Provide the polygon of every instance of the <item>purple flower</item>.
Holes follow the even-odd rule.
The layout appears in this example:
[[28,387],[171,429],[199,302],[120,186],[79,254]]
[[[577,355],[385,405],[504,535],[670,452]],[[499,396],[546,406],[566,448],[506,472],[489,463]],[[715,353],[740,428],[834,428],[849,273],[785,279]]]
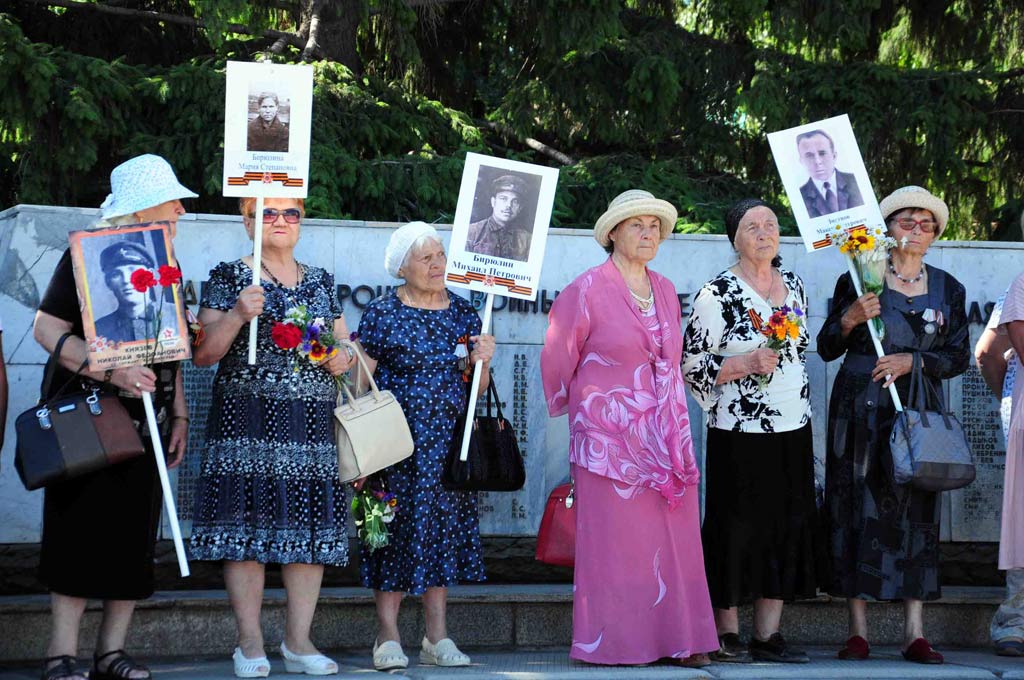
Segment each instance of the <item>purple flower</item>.
[[306,353],[308,353],[312,351],[312,342],[308,340],[307,340],[302,343],[302,351]]
[[354,331],[350,333],[349,338],[350,342],[355,342],[359,340],[359,333],[355,331]]

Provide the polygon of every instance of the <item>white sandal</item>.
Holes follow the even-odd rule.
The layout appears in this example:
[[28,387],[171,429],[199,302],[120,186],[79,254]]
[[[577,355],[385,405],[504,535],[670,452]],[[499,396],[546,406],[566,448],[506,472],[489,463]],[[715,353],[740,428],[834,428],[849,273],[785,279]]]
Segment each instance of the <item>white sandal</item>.
[[444,638],[435,644],[431,644],[426,636],[422,641],[422,647],[420,653],[420,663],[445,667],[457,667],[468,666],[471,662],[470,657],[460,651],[450,638]]
[[409,660],[402,649],[401,644],[393,640],[389,640],[379,644],[375,641],[373,649],[373,660],[374,668],[379,671],[383,671],[399,669],[404,669],[408,667]]
[[240,648],[235,647],[232,658],[235,676],[241,678],[264,678],[269,676],[271,669],[270,662],[266,656],[255,658],[249,658],[245,657]]
[[298,655],[290,651],[282,640],[280,648],[286,671],[290,673],[302,673],[312,675],[330,675],[339,673],[338,663],[323,654]]

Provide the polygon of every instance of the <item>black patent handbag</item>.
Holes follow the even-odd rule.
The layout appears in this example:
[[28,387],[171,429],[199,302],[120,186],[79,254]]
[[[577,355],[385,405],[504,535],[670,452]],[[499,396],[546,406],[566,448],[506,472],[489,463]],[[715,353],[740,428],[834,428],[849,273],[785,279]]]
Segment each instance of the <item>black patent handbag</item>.
[[[517,491],[525,485],[525,467],[518,445],[515,432],[510,423],[504,418],[494,379],[492,374],[487,394],[486,416],[475,416],[468,454],[466,462],[460,460],[466,414],[462,414],[456,422],[442,474],[442,484],[446,489],[468,491]],[[492,415],[492,396],[496,406],[496,417]]]

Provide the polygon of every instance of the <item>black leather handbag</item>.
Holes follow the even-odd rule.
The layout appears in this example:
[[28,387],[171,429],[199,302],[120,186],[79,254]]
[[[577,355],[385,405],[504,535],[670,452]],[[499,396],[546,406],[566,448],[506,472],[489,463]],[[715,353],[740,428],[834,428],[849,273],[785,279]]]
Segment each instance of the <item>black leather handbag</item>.
[[[500,402],[492,374],[487,393],[487,415],[475,417],[467,459],[464,463],[460,458],[466,414],[461,415],[456,422],[442,474],[442,484],[446,489],[470,491],[517,491],[525,485],[525,467],[518,446],[515,432],[511,425],[503,416]],[[497,418],[491,415],[492,395],[496,406]]]
[[[17,441],[14,466],[26,490],[33,490],[76,477],[142,455],[144,446],[131,418],[117,396],[103,390],[99,384],[79,378],[88,361],[82,363],[76,374],[47,400],[60,353],[69,333],[60,338],[48,363],[42,385],[39,403],[17,416],[15,424]],[[73,385],[78,391],[67,393]]]

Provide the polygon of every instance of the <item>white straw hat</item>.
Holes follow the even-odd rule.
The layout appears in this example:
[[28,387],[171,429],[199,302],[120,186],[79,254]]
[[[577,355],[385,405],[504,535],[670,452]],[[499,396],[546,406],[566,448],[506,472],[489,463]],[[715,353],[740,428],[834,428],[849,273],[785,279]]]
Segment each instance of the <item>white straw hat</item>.
[[145,154],[128,160],[114,168],[111,174],[111,192],[101,206],[103,220],[129,214],[173,200],[184,198],[195,198],[199,196],[179,183],[173,169],[167,161],[158,155]]
[[653,215],[659,218],[661,225],[660,233],[663,240],[674,230],[678,214],[676,208],[670,203],[664,200],[655,198],[650,192],[633,188],[620,194],[609,203],[608,208],[598,219],[594,228],[594,237],[602,247],[607,248],[610,242],[609,235],[615,226],[627,218],[644,215]]
[[890,215],[908,208],[913,208],[929,210],[933,215],[938,223],[938,228],[935,239],[940,236],[946,227],[949,216],[949,209],[945,202],[922,187],[914,185],[908,185],[895,190],[881,201],[879,205],[883,218],[887,220]]

